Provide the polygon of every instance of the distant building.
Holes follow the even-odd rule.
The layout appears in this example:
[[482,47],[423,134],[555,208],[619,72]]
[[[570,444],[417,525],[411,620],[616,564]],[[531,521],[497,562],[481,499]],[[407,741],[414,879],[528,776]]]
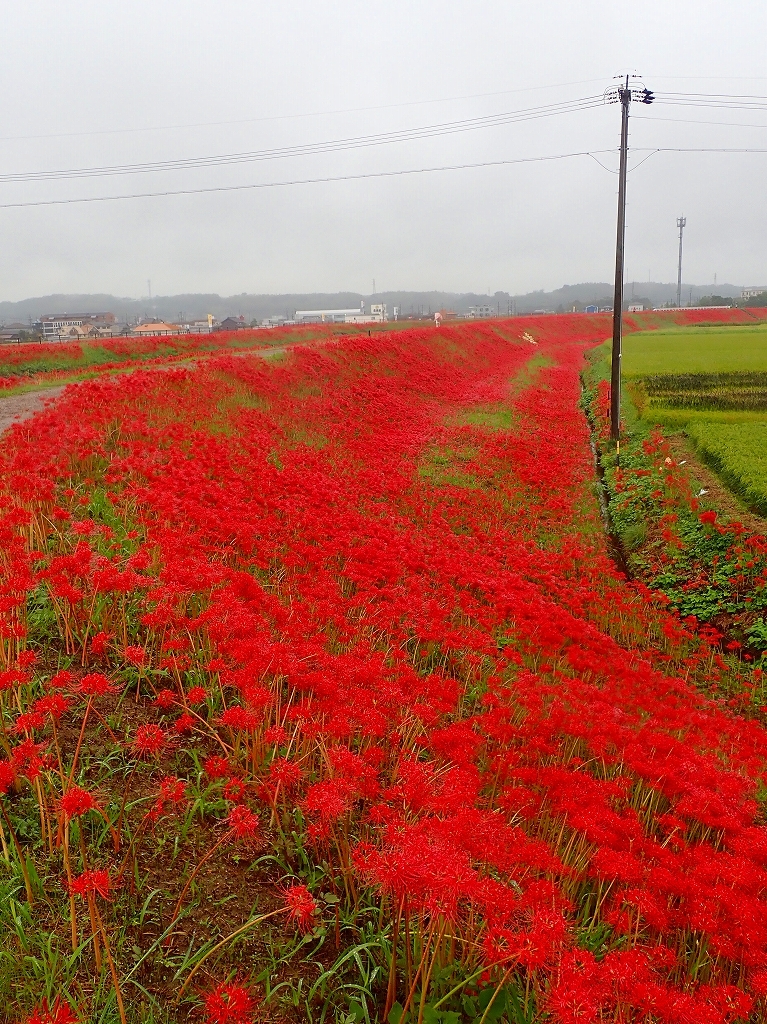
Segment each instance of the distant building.
[[604,307],[600,307],[599,312],[606,313],[612,313],[613,311],[613,307],[611,306],[602,306]]
[[476,306],[471,306],[469,310],[469,318],[489,318],[496,315],[496,310],[490,305],[478,305]]
[[599,309],[598,305],[594,304],[586,305],[584,312],[587,313],[598,313]]
[[301,324],[324,323],[335,323],[358,322],[356,318],[365,316],[364,303],[361,303],[360,308],[341,309],[297,310],[295,314],[295,322]]
[[26,340],[33,340],[33,329],[27,324],[19,322],[12,322],[0,326],[0,343],[17,343]]
[[382,322],[387,320],[387,308],[386,304],[379,303],[377,304],[371,304],[370,311],[370,315],[375,319],[377,319]]
[[141,336],[147,336],[167,334],[179,334],[181,331],[178,324],[171,324],[162,322],[148,322],[137,325],[132,328],[132,333]]
[[644,311],[644,304],[630,304],[628,307],[628,312],[632,313]]
[[244,316],[236,317],[228,317],[221,322],[218,329],[222,331],[229,331],[240,330],[249,326],[245,321]]
[[752,288],[741,290],[741,299],[745,300],[759,296],[767,292],[767,286],[757,288]]
[[116,320],[115,315],[110,312],[103,312],[94,314],[55,314],[43,316],[36,325],[45,340],[57,340],[62,337],[71,337],[72,328],[81,328],[88,324],[93,329],[111,328]]

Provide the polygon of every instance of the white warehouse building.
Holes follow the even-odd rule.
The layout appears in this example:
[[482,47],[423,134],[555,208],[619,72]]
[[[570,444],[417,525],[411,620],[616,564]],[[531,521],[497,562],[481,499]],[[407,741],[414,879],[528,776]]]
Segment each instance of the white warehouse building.
[[336,309],[298,310],[295,314],[295,323],[300,324],[331,323],[369,323],[382,322],[387,319],[387,308],[385,304],[372,304],[370,314],[366,314],[364,303],[361,303],[360,308]]

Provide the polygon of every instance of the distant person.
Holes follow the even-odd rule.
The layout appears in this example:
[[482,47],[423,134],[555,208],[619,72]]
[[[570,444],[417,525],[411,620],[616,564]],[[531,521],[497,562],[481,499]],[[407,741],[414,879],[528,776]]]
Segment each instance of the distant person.
[[442,316],[441,312],[437,311],[434,315],[435,327],[439,328],[441,326]]

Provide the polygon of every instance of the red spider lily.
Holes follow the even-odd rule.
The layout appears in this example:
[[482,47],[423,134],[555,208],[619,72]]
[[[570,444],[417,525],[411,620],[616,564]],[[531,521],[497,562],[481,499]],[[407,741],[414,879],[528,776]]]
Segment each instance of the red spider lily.
[[106,900],[111,899],[111,889],[112,883],[108,871],[101,869],[87,869],[78,876],[73,878],[69,888],[72,893],[86,899],[90,895],[97,895]]
[[232,802],[240,802],[245,799],[247,791],[247,786],[245,782],[242,778],[232,777],[227,780],[222,791],[223,798]]
[[301,768],[297,763],[286,758],[275,758],[271,763],[269,769],[270,777],[275,783],[279,783],[286,789],[291,790],[300,782],[304,774]]
[[77,786],[70,786],[59,800],[59,805],[66,821],[70,821],[74,818],[82,816],[92,810],[99,810],[99,805],[91,793]]
[[155,706],[167,711],[175,705],[178,701],[176,693],[168,688],[159,690],[153,704]]
[[221,983],[215,987],[213,991],[203,997],[203,1011],[205,1015],[205,1024],[249,1024],[258,1002],[246,986],[235,983]]
[[227,759],[218,755],[210,755],[205,761],[203,766],[205,773],[210,779],[227,778],[232,775],[235,769]]
[[295,883],[287,886],[280,887],[279,892],[284,904],[284,911],[288,914],[288,919],[296,925],[300,931],[307,932],[313,927],[318,909],[316,901],[306,886],[302,884]]
[[[425,329],[297,351],[280,368],[226,358],[215,367],[85,384],[40,417],[34,445],[18,433],[1,447],[0,502],[0,635],[9,676],[7,705],[37,715],[33,677],[14,660],[25,627],[20,610],[42,579],[72,637],[105,624],[120,638],[132,627],[124,608],[137,609],[148,652],[156,649],[179,684],[163,711],[209,701],[216,714],[189,739],[167,726],[181,757],[206,745],[205,778],[235,804],[201,865],[240,833],[259,837],[257,816],[242,803],[247,792],[264,796],[275,846],[301,839],[308,856],[321,857],[346,913],[353,917],[361,886],[374,889],[397,949],[387,999],[404,1001],[398,964],[449,964],[496,986],[511,970],[551,1021],[646,1020],[733,1024],[767,988],[767,841],[757,799],[767,766],[767,730],[740,710],[765,703],[764,680],[752,670],[735,670],[717,632],[679,619],[649,590],[626,582],[609,558],[596,503],[588,427],[578,404],[584,351],[608,331],[607,319],[573,316],[442,327],[439,342]],[[659,563],[680,540],[680,502],[691,500],[666,440],[648,437],[646,477],[619,469],[620,495],[655,494]],[[102,532],[87,541],[51,524],[57,503],[75,510],[93,465],[104,466],[111,502],[143,541],[136,558]],[[700,526],[728,551],[730,574],[761,598],[767,588],[767,545],[719,521]],[[51,798],[43,748],[17,757],[18,743],[5,770],[8,787],[25,774]],[[303,930],[311,930],[317,909],[306,887],[293,886],[279,911]],[[135,733],[134,752],[158,757],[171,741],[163,727],[143,726]],[[591,928],[608,939],[595,957],[578,947]],[[238,406],[231,396],[240,389],[258,397],[260,408]],[[532,366],[529,334],[547,365]],[[206,681],[183,695],[183,678]],[[710,697],[716,685],[734,705]],[[101,651],[122,649],[110,636]],[[183,804],[161,800],[161,813]]]
[[136,645],[129,645],[123,648],[123,655],[128,662],[133,665],[140,668],[147,664],[147,652],[143,647]]
[[23,1018],[22,1024],[80,1024],[81,1018],[75,1015],[67,1003],[56,1000],[52,1007],[45,1000],[27,1017]]
[[90,649],[93,654],[98,657],[102,656],[106,651],[108,645],[112,639],[111,635],[104,631],[100,631],[93,636],[90,641]]
[[187,782],[174,776],[164,776],[160,781],[159,792],[155,801],[147,816],[152,823],[158,821],[163,814],[175,812],[186,804],[188,799],[187,792]]
[[157,757],[165,748],[168,742],[166,734],[160,726],[151,723],[138,726],[132,744],[133,751],[140,757],[145,756]]
[[5,760],[0,760],[0,795],[7,793],[10,788],[15,784],[17,776],[16,769],[12,761]]
[[59,693],[53,693],[41,698],[34,702],[31,709],[31,714],[41,714],[49,716],[54,721],[58,721],[72,706],[72,700]]
[[76,688],[77,692],[86,696],[105,696],[119,692],[119,687],[111,682],[107,677],[100,673],[91,673],[82,677]]
[[257,815],[243,805],[237,805],[229,813],[226,820],[227,824],[235,839],[253,842],[261,838],[260,820]]

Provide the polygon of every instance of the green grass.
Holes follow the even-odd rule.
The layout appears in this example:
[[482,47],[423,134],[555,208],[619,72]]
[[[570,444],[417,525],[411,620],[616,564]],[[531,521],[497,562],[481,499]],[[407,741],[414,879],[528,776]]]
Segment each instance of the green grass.
[[476,458],[477,451],[473,446],[465,445],[459,448],[435,446],[426,452],[418,468],[419,475],[425,479],[434,486],[453,486],[474,489],[480,486],[479,480],[464,467]]
[[687,424],[686,431],[704,461],[714,469],[726,484],[752,508],[763,515],[767,515],[767,419],[737,422],[707,422],[701,418]]
[[[677,327],[626,335],[623,342],[624,403],[622,413],[630,436],[655,423],[669,432],[684,431],[705,463],[716,472],[726,486],[753,511],[767,516],[767,323],[743,326]],[[590,357],[609,371],[610,346],[607,342]],[[642,413],[639,422],[636,418],[636,409]]]
[[767,324],[757,324],[752,326],[696,327],[683,327],[624,335],[622,369],[625,377],[646,377],[659,374],[728,373],[743,371],[767,371]]

